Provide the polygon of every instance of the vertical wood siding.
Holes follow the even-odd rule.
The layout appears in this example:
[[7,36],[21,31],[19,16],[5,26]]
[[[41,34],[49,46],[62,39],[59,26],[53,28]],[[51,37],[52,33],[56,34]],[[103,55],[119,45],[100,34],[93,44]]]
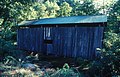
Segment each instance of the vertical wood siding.
[[[96,48],[102,48],[103,29],[103,27],[55,27],[47,28],[49,27],[45,27],[43,28],[32,28],[18,29],[18,48],[27,50],[40,52],[50,54],[54,54],[56,56],[74,57],[82,57],[87,59],[91,59],[95,58],[98,54],[96,50]],[[49,39],[53,41],[52,44],[45,44],[44,41]]]
[[18,36],[17,34],[18,41],[17,39],[18,43],[18,48],[21,49],[32,51],[42,52],[44,48],[43,47],[43,28],[26,28],[22,29],[18,29]]

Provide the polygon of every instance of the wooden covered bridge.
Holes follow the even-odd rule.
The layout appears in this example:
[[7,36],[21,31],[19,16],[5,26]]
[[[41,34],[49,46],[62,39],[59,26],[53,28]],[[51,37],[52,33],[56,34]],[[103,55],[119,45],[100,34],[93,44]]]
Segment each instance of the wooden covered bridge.
[[48,18],[36,20],[24,21],[17,25],[19,26],[18,30],[17,35],[18,48],[20,49],[37,52],[48,54],[52,54],[56,56],[74,57],[82,57],[87,59],[91,59],[95,58],[98,54],[96,48],[102,48],[103,32],[104,31],[103,27],[106,26],[107,21],[107,17],[104,15],[100,15],[96,16],[78,16],[64,17],[52,18]]

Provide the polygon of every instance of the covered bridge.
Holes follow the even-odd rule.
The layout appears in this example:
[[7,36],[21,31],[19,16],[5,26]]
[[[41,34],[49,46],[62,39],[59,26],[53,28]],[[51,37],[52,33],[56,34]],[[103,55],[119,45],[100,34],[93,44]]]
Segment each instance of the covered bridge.
[[76,16],[66,17],[50,18],[40,19],[36,20],[24,21],[17,25],[19,26],[18,30],[17,35],[18,48],[20,49],[37,52],[48,54],[52,54],[56,56],[73,57],[82,57],[88,59],[92,59],[96,57],[98,55],[97,52],[96,48],[102,48],[103,32],[103,27],[106,26],[107,21],[107,17],[103,15],[98,15],[100,16]]

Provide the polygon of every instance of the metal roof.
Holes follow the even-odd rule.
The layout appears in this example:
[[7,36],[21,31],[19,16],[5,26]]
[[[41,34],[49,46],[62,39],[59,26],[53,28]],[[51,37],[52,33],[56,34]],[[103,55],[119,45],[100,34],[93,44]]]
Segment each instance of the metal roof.
[[64,17],[52,18],[48,18],[40,19],[36,20],[24,21],[18,24],[19,26],[23,25],[22,26],[26,25],[24,26],[29,25],[38,25],[51,24],[71,24],[84,23],[100,23],[107,22],[107,16],[103,15],[97,15],[95,16],[76,16]]

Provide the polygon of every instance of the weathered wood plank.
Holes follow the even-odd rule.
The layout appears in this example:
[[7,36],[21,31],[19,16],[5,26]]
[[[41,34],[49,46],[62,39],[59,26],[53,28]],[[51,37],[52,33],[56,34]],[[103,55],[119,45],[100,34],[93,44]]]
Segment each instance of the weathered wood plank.
[[[103,28],[101,27],[68,27],[53,27],[49,28],[46,27],[42,28],[34,28],[18,29],[17,41],[18,43],[18,48],[27,50],[40,52],[50,54],[48,53],[53,54],[57,56],[74,57],[81,57],[89,59],[91,59],[97,56],[97,53],[96,48],[102,48],[103,31]],[[53,43],[51,44],[45,44],[44,41],[45,40],[49,39],[47,40],[53,40]]]

